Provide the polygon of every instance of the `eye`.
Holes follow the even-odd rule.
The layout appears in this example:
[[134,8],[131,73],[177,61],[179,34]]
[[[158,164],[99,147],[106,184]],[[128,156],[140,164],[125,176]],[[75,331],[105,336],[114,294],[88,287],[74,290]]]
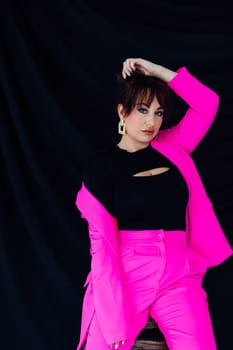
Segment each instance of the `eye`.
[[147,113],[147,109],[145,108],[139,108],[138,111],[143,114],[146,114]]
[[164,113],[164,111],[162,110],[157,111],[155,114],[157,115],[155,116],[163,117]]

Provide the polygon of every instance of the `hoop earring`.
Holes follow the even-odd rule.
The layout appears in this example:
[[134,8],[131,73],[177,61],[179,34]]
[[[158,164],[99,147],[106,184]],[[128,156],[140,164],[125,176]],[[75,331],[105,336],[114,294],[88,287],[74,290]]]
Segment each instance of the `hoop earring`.
[[118,124],[118,132],[120,135],[124,135],[126,131],[125,121],[122,119],[121,118]]

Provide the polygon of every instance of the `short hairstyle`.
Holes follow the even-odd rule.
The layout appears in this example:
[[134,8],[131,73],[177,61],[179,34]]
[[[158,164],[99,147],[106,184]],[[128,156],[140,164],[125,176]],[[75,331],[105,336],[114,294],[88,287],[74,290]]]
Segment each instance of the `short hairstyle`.
[[116,79],[118,90],[117,100],[117,104],[122,104],[125,112],[126,116],[132,111],[137,104],[144,103],[150,106],[155,96],[156,96],[160,105],[164,110],[164,116],[166,120],[169,114],[171,109],[172,97],[171,92],[167,84],[158,78],[150,76],[147,76],[137,71],[133,72],[131,76],[127,76],[125,80],[120,72],[116,74]]

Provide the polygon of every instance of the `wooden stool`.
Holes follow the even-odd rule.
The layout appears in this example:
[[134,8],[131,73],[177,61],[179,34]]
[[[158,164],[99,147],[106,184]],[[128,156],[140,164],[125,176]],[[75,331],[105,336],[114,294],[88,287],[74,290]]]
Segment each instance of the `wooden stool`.
[[162,334],[159,330],[156,324],[152,318],[149,318],[147,325],[145,326],[138,336],[134,345],[132,349],[135,350],[168,350],[168,348],[166,345],[166,343]]

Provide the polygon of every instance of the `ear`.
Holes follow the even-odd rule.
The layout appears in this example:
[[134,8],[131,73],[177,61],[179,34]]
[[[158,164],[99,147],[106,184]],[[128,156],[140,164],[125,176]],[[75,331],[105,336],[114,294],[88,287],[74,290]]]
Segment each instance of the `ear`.
[[121,119],[125,117],[125,115],[124,106],[122,104],[118,104],[117,106],[117,110],[119,118]]

